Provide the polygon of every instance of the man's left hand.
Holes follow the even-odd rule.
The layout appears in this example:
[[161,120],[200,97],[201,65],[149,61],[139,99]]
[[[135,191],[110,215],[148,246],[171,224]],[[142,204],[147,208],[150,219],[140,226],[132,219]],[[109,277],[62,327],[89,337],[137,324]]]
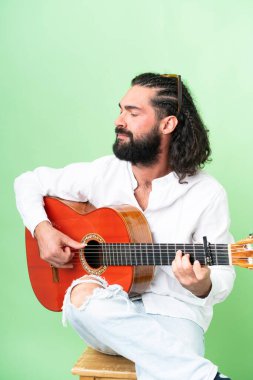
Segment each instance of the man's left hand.
[[190,254],[182,254],[182,251],[177,251],[176,256],[172,263],[172,269],[175,276],[181,284],[184,287],[198,297],[203,298],[207,297],[210,292],[212,285],[210,274],[210,268],[207,266],[201,266],[200,262],[196,260],[192,266],[190,259]]

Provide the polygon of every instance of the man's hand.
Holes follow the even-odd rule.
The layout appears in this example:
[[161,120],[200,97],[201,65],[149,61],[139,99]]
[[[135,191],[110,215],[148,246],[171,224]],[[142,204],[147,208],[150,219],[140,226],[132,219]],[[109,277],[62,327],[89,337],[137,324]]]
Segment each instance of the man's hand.
[[202,267],[199,262],[200,261],[195,261],[193,265],[191,264],[190,259],[190,255],[188,254],[183,255],[182,251],[178,251],[175,258],[172,263],[172,269],[175,276],[181,284],[184,287],[191,292],[196,296],[201,298],[205,298],[209,293],[211,289],[212,285],[210,275],[210,268],[206,266]]
[[39,248],[41,258],[46,261],[53,266],[57,268],[71,268],[74,266],[70,262],[74,255],[74,252],[71,251],[71,249],[80,249],[84,247],[84,244],[76,241],[54,228],[48,221],[44,221],[39,223],[35,229],[35,236],[37,240]]

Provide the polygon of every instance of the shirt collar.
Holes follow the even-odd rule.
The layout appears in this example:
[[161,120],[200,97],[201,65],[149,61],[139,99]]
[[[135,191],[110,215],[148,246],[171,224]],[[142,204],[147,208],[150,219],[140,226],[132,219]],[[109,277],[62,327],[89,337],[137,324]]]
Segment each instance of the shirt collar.
[[[152,181],[152,185],[163,186],[161,185],[167,184],[172,181],[178,181],[178,177],[176,173],[173,171],[162,177],[156,178]],[[127,166],[130,177],[131,183],[133,190],[134,190],[138,187],[138,183],[134,175],[132,168],[132,164],[129,162],[127,162]]]

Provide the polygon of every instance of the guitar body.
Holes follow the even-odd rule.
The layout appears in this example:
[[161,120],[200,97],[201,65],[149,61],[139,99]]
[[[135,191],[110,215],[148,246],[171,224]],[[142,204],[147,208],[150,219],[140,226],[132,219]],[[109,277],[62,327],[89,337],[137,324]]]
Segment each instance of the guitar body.
[[99,254],[98,249],[100,243],[133,243],[142,242],[151,243],[152,239],[148,224],[142,213],[137,209],[131,206],[127,206],[106,207],[92,210],[87,204],[60,200],[55,198],[44,197],[46,211],[53,226],[76,241],[84,241],[87,245],[88,249],[85,248],[75,253],[73,260],[74,269],[61,269],[53,268],[46,262],[40,258],[37,242],[26,228],[26,243],[27,261],[30,280],[34,293],[42,305],[48,309],[54,311],[61,311],[64,295],[73,280],[78,278],[86,274],[93,274],[100,275],[106,279],[109,284],[119,284],[132,296],[143,293],[148,286],[153,277],[154,271],[154,266],[100,266],[96,258]]

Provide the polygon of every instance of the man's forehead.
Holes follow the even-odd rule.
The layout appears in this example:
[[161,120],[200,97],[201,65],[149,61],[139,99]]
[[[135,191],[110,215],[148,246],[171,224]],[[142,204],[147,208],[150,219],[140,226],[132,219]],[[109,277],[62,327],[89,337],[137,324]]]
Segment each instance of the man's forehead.
[[118,105],[122,106],[129,105],[135,106],[140,108],[146,105],[150,105],[151,104],[150,99],[155,95],[156,91],[156,89],[136,85],[136,86],[131,87],[123,97]]

